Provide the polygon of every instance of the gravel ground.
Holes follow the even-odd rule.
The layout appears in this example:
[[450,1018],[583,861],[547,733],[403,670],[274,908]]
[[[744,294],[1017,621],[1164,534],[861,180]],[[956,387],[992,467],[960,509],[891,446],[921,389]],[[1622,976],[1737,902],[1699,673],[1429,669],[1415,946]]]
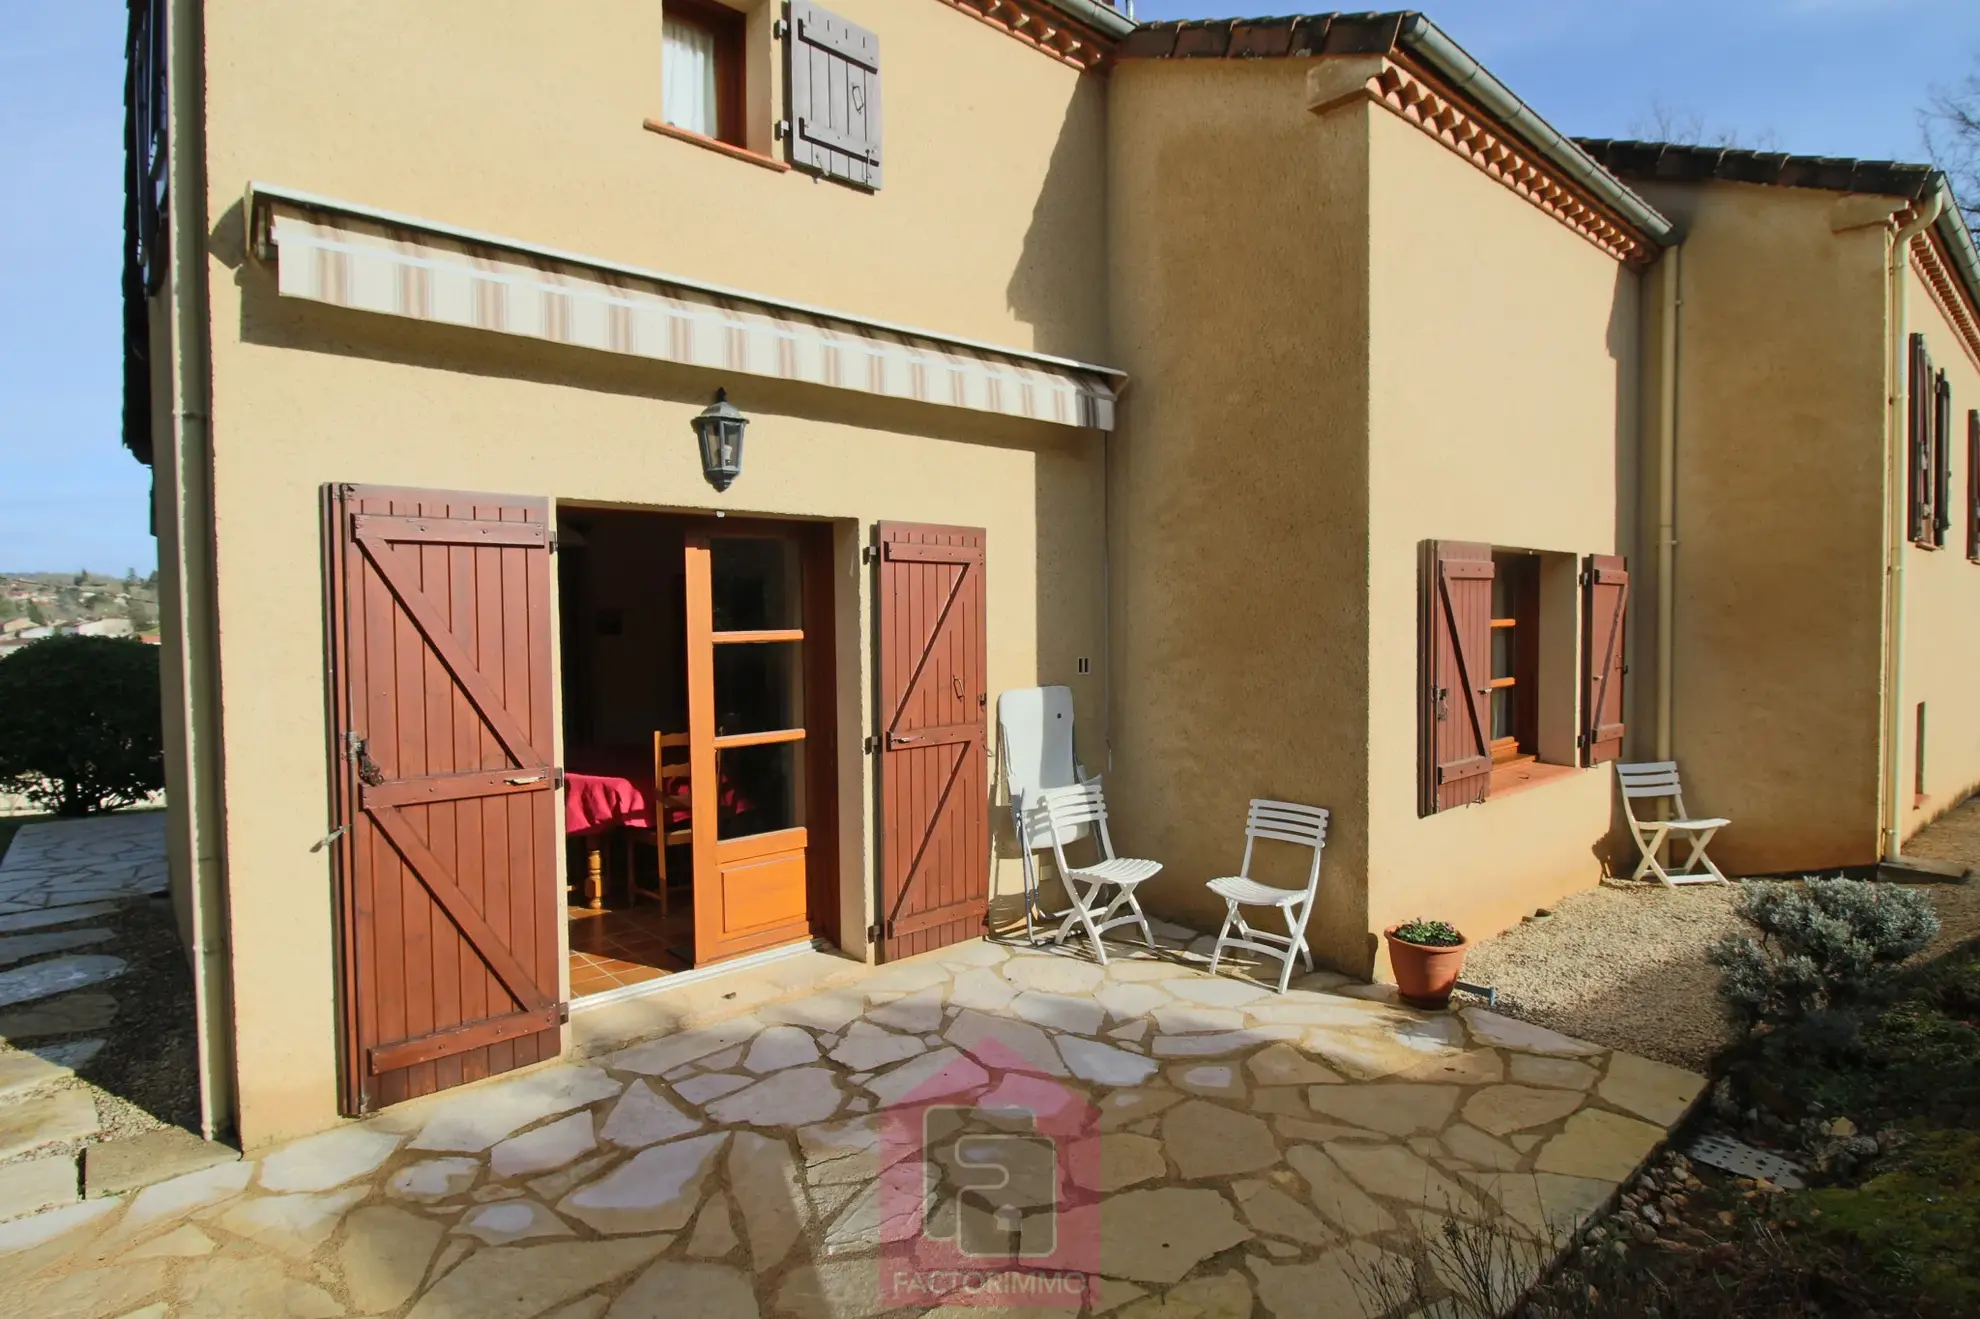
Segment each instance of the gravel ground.
[[[1546,919],[1534,919],[1473,947],[1466,958],[1465,979],[1497,988],[1499,1008],[1507,1014],[1632,1053],[1700,1071],[1732,1038],[1717,999],[1718,974],[1707,958],[1713,943],[1742,927],[1731,907],[1739,889],[1703,885],[1678,888],[1611,880],[1594,890],[1564,898]],[[1980,797],[1949,812],[1906,845],[1907,854],[1966,863],[1980,873]],[[1939,912],[1943,929],[1928,958],[1980,934],[1980,877],[1968,883],[1925,885]]]

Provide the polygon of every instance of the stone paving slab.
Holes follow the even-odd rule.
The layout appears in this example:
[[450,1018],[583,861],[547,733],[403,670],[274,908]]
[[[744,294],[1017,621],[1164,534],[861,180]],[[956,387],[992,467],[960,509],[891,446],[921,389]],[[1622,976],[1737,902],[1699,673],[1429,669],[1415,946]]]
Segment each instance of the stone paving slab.
[[982,1311],[943,1305],[941,1273],[908,1271],[922,1289],[890,1290],[906,1251],[968,1236],[992,1285],[1026,1287],[1025,1255],[1056,1241],[1098,1273],[1092,1293],[1039,1311],[1133,1316],[1360,1316],[1351,1278],[1372,1261],[1410,1252],[1451,1216],[1494,1222],[1544,1253],[1608,1199],[1696,1097],[1702,1079],[1486,1013],[1428,1014],[1341,992],[1339,977],[1311,976],[1281,997],[1234,973],[1209,977],[1194,932],[1163,926],[1158,953],[1119,946],[1105,969],[1081,956],[975,942],[869,972],[822,966],[650,1009],[653,1038],[639,1039],[629,1010],[589,1036],[595,1054],[423,1099],[238,1162],[191,1173],[138,1192],[0,1224],[0,1267],[80,1313],[183,1319],[212,1314],[491,1316],[495,1319],[644,1319],[657,1314],[776,1319]]
[[18,830],[0,864],[0,909],[14,913],[162,893],[170,887],[165,845],[166,813],[160,810],[35,823]]
[[105,1029],[112,1024],[116,1014],[115,1000],[105,992],[85,991],[39,1002],[16,1011],[0,1013],[0,1039],[14,1041]]

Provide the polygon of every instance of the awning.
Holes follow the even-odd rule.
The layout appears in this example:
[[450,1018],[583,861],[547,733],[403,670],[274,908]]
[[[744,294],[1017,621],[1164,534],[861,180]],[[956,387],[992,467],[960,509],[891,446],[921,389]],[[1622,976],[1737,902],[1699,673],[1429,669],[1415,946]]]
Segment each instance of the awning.
[[772,377],[1061,424],[1112,430],[1121,372],[1106,368],[846,316],[258,184],[247,195],[257,252],[276,262],[279,294],[350,308],[473,328],[724,371]]

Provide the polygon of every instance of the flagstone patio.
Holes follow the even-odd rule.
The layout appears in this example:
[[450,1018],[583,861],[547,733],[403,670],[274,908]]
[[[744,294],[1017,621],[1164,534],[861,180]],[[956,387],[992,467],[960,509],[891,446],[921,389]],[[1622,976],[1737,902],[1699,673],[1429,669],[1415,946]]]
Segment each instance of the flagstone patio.
[[[0,1269],[19,1284],[0,1300],[0,1314],[161,1319],[245,1315],[616,1319],[774,1315],[805,1319],[930,1310],[882,1291],[885,1252],[980,1206],[961,1142],[1046,1124],[1056,1107],[1090,1115],[1056,1156],[994,1193],[1014,1250],[1045,1233],[1097,1243],[1100,1282],[1089,1313],[1164,1315],[1361,1316],[1352,1275],[1385,1252],[1409,1252],[1448,1218],[1492,1219],[1536,1241],[1569,1231],[1629,1176],[1698,1094],[1700,1077],[1484,1012],[1418,1013],[1322,974],[1286,995],[1201,969],[1203,941],[1170,926],[1158,955],[1120,946],[1106,969],[1083,957],[974,942],[855,976],[850,984],[780,1000],[740,995],[737,1015],[404,1106],[241,1162],[0,1225]],[[898,1147],[891,1106],[935,1099],[958,1107],[919,1149]]]

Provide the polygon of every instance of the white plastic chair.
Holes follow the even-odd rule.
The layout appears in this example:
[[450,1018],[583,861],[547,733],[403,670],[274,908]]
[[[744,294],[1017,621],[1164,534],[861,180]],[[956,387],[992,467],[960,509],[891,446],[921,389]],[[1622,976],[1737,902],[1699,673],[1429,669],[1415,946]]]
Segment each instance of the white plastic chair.
[[[1070,908],[1047,912],[1042,906],[1035,852],[1052,847],[1052,830],[1044,813],[1035,808],[1037,795],[1043,789],[1076,785],[1088,777],[1075,758],[1073,698],[1069,687],[1063,685],[1005,690],[998,698],[999,748],[1014,834],[1020,845],[1024,885],[1027,940],[1036,943],[1034,919],[1057,920],[1070,914]],[[1082,824],[1059,841],[1074,842],[1090,830]]]
[[[1102,783],[1097,779],[1068,787],[1044,789],[1036,794],[1036,809],[1043,812],[1049,824],[1051,844],[1058,870],[1073,904],[1053,939],[1061,944],[1076,925],[1083,926],[1092,943],[1098,961],[1105,966],[1108,958],[1100,936],[1107,930],[1125,924],[1139,924],[1148,947],[1155,949],[1152,931],[1133,893],[1136,887],[1162,870],[1158,862],[1116,856],[1110,839]],[[1101,859],[1087,866],[1073,866],[1065,856],[1065,841],[1078,827],[1092,825]],[[1108,889],[1119,890],[1102,910],[1099,905]],[[1115,915],[1125,905],[1129,914]]]
[[[1309,971],[1314,965],[1304,934],[1316,895],[1329,816],[1326,808],[1255,798],[1249,804],[1244,855],[1238,875],[1210,879],[1206,886],[1227,902],[1227,917],[1216,941],[1209,969],[1214,975],[1225,947],[1240,947],[1283,958],[1277,989],[1282,995],[1287,990],[1295,959],[1303,958]],[[1283,889],[1248,878],[1256,841],[1261,839],[1311,847],[1312,859],[1304,889]],[[1287,924],[1286,936],[1250,928],[1239,910],[1245,906],[1278,908]],[[1234,924],[1239,935],[1230,934]]]
[[[1731,823],[1726,818],[1689,818],[1681,793],[1677,763],[1664,761],[1616,765],[1627,821],[1643,857],[1631,878],[1641,880],[1648,871],[1666,886],[1705,883],[1727,884],[1728,880],[1704,852],[1716,832]],[[1657,860],[1658,853],[1673,834],[1690,838],[1690,853],[1682,867],[1670,872]],[[1637,800],[1670,799],[1676,818],[1660,820],[1639,820],[1633,806]]]

